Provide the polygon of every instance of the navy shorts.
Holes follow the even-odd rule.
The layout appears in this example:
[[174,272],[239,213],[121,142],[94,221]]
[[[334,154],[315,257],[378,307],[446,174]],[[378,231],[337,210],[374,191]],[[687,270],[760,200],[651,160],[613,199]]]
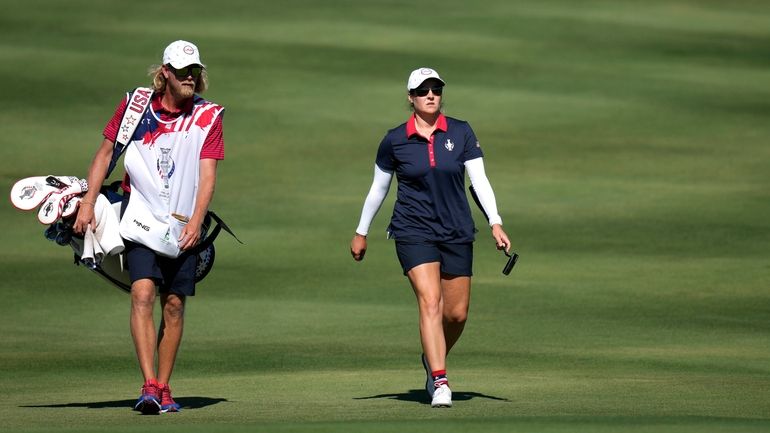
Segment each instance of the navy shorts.
[[450,243],[426,241],[402,241],[396,240],[396,252],[405,275],[414,267],[425,263],[440,262],[440,271],[445,274],[461,276],[472,276],[473,248],[473,242],[463,243]]
[[[153,280],[161,293],[171,293],[183,296],[195,296],[195,274],[197,263],[197,255],[186,251],[176,258],[161,256],[151,249],[141,244],[124,239],[125,248],[124,255],[127,265],[130,279],[132,283],[138,280],[148,278]],[[121,210],[121,217],[128,203],[129,194],[124,194]]]
[[184,296],[195,296],[195,273],[197,262],[197,255],[187,252],[176,258],[163,257],[144,245],[124,240],[126,246],[125,255],[131,282],[146,278],[152,279],[158,286],[161,293],[171,293]]

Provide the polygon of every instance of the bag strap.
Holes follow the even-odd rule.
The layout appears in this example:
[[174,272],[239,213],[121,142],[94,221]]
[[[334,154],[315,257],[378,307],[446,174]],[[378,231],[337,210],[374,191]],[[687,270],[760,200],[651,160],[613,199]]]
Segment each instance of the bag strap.
[[120,157],[125,151],[146,110],[149,106],[152,98],[153,92],[152,88],[139,87],[128,94],[128,102],[121,121],[116,139],[114,143],[112,157],[105,178],[108,178],[111,173],[115,168]]
[[204,226],[210,227],[211,218],[216,222],[216,226],[212,230],[198,245],[194,247],[193,252],[197,254],[206,249],[213,243],[222,229],[223,229],[232,236],[240,243],[243,244],[221,218],[212,211],[209,210],[204,220]]

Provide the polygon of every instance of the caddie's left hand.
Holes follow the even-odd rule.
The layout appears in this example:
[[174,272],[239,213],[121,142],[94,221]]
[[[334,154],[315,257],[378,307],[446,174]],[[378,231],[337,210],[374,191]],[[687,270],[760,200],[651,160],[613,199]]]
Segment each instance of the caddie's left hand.
[[186,224],[182,231],[178,240],[178,244],[180,249],[184,251],[192,248],[197,245],[200,240],[201,232],[201,224],[193,222],[192,220]]
[[492,235],[495,240],[497,249],[500,250],[505,250],[506,252],[510,252],[511,244],[506,233],[505,233],[500,224],[494,224],[492,227]]

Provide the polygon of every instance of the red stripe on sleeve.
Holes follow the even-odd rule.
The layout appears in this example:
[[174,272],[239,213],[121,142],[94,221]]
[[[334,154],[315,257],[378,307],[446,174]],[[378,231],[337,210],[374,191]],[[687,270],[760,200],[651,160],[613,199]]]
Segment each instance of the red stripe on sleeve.
[[106,125],[103,131],[103,136],[107,139],[114,142],[117,137],[118,129],[124,113],[127,106],[127,98],[125,98],[120,101],[112,117]]
[[222,122],[222,114],[215,119],[215,120],[205,140],[201,150],[200,159],[211,159],[224,160],[224,146]]

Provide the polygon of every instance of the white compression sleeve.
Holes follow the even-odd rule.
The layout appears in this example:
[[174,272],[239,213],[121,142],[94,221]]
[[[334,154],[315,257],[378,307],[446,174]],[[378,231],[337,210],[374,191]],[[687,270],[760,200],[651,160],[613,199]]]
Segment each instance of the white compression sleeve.
[[483,158],[479,157],[465,162],[465,167],[470,179],[472,185],[475,190],[484,211],[489,216],[489,225],[502,224],[502,220],[498,213],[495,197],[490,183],[485,173]]
[[362,211],[358,227],[356,233],[362,235],[367,236],[370,225],[385,199],[389,190],[393,173],[384,171],[375,164],[373,181],[369,192],[366,198]]

